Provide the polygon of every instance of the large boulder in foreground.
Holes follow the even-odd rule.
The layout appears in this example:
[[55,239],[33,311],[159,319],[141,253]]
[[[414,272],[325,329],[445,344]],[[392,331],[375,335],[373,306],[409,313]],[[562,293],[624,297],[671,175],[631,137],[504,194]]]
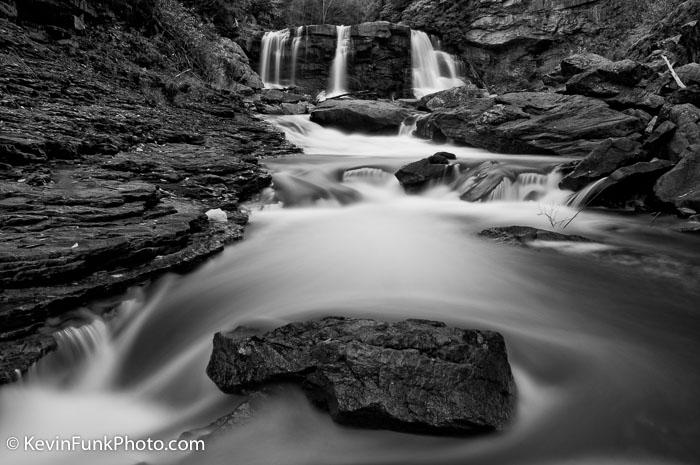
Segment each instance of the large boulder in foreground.
[[566,95],[542,92],[521,92],[507,94],[494,98],[476,98],[460,107],[435,111],[428,116],[419,120],[416,134],[420,137],[431,139],[441,142],[447,140],[500,153],[531,154],[548,154],[584,157],[609,138],[639,137],[648,122],[637,113],[614,111],[604,101],[578,95]]
[[334,127],[340,129],[359,132],[397,134],[402,122],[413,113],[408,109],[386,101],[336,99],[324,101],[311,112],[311,121],[324,126]]
[[409,320],[393,323],[364,319],[349,319],[332,317],[316,321],[293,323],[262,334],[240,327],[230,332],[215,334],[213,352],[206,372],[222,391],[229,393],[241,393],[273,383],[286,382],[298,383],[316,404],[329,411],[335,421],[355,426],[443,434],[473,434],[502,429],[514,413],[516,392],[503,337],[495,332],[463,329],[448,327],[443,323],[421,320]]

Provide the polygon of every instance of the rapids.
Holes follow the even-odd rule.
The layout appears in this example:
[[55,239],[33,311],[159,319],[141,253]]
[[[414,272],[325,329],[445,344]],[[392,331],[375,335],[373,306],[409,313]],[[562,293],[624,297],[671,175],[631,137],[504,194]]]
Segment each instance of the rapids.
[[[249,205],[252,219],[245,239],[186,276],[170,275],[127,294],[114,314],[101,318],[84,311],[72,316],[84,325],[78,329],[63,328],[58,335],[60,350],[40,362],[20,383],[0,389],[0,439],[28,434],[48,438],[81,435],[87,439],[122,433],[135,437],[176,438],[183,432],[205,425],[233,409],[236,399],[219,392],[204,374],[214,332],[244,323],[271,327],[295,320],[330,315],[367,316],[389,319],[430,318],[461,326],[499,330],[505,336],[519,392],[518,416],[505,432],[477,438],[443,438],[347,428],[333,423],[327,415],[312,408],[300,393],[292,389],[277,398],[257,420],[209,444],[206,451],[189,454],[156,452],[23,453],[0,449],[0,464],[125,464],[346,465],[531,464],[659,464],[694,463],[700,455],[700,406],[697,396],[700,383],[698,291],[678,280],[667,280],[589,259],[586,249],[572,247],[560,255],[496,244],[476,236],[484,228],[513,224],[550,227],[542,208],[555,208],[563,217],[578,212],[567,204],[573,193],[559,190],[552,167],[563,160],[529,156],[498,156],[470,148],[437,146],[407,136],[375,137],[345,134],[316,126],[305,117],[272,118],[306,154],[264,161],[274,174],[274,187]],[[492,158],[523,167],[516,181],[499,187],[488,203],[460,202],[455,185],[435,185],[422,195],[405,195],[392,174],[402,165],[440,150],[452,151],[466,164]],[[700,262],[697,240],[650,226],[647,220],[592,211],[581,212],[566,230],[615,246],[658,251]]]

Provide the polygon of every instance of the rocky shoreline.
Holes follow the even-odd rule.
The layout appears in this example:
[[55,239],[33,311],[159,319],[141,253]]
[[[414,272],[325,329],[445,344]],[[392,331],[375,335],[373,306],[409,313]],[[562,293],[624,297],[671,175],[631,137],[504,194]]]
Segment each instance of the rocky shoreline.
[[[0,82],[0,302],[0,384],[14,381],[55,345],[47,320],[143,283],[167,272],[185,272],[224,248],[227,243],[241,239],[248,216],[239,205],[271,183],[271,175],[257,163],[261,157],[295,152],[278,132],[250,114],[246,100],[255,95],[243,85],[220,87],[183,76],[176,80],[172,69],[142,68],[130,60],[128,41],[145,42],[158,54],[156,47],[138,32],[109,25],[95,24],[86,32],[42,24],[17,24],[0,18],[0,44],[2,59]],[[220,208],[227,214],[228,222],[210,221],[204,212]],[[110,36],[116,46],[104,55]]]

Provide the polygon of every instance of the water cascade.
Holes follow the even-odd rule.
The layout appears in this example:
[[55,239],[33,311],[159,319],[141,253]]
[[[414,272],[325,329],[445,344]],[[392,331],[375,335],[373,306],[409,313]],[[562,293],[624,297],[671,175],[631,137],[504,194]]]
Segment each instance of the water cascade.
[[584,208],[613,183],[611,181],[608,177],[604,177],[590,184],[578,192],[572,195],[568,200],[567,205],[578,210]]
[[304,26],[301,26],[296,29],[296,33],[293,39],[292,44],[292,52],[291,75],[291,84],[294,85],[296,84],[296,77],[298,62],[299,51],[301,43],[304,38]]
[[414,95],[418,98],[439,91],[465,85],[458,75],[458,67],[453,57],[446,53],[435,49],[429,37],[424,31],[411,30],[411,50],[413,85]]
[[502,182],[493,190],[489,196],[489,201],[520,201],[539,200],[551,193],[559,191],[558,185],[562,177],[558,171],[553,171],[547,174],[535,173],[520,173],[513,182],[508,178],[504,178]]
[[341,95],[347,92],[347,61],[351,46],[351,26],[337,26],[337,42],[335,56],[332,65],[327,96],[330,97]]
[[287,28],[283,30],[267,32],[262,37],[260,67],[260,76],[266,88],[279,88],[284,87],[282,79],[282,75],[284,64],[284,58],[287,52],[286,50],[290,36],[290,32]]

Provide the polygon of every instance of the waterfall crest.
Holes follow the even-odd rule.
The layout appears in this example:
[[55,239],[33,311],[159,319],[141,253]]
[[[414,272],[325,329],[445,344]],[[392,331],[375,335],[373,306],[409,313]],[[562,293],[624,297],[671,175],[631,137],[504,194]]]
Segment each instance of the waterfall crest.
[[351,26],[337,26],[337,42],[335,56],[332,64],[327,97],[333,97],[347,93],[347,61],[351,45]]
[[413,90],[416,98],[420,98],[426,95],[443,90],[465,85],[458,75],[458,67],[456,62],[450,54],[436,50],[428,35],[423,31],[411,30],[411,47]]

